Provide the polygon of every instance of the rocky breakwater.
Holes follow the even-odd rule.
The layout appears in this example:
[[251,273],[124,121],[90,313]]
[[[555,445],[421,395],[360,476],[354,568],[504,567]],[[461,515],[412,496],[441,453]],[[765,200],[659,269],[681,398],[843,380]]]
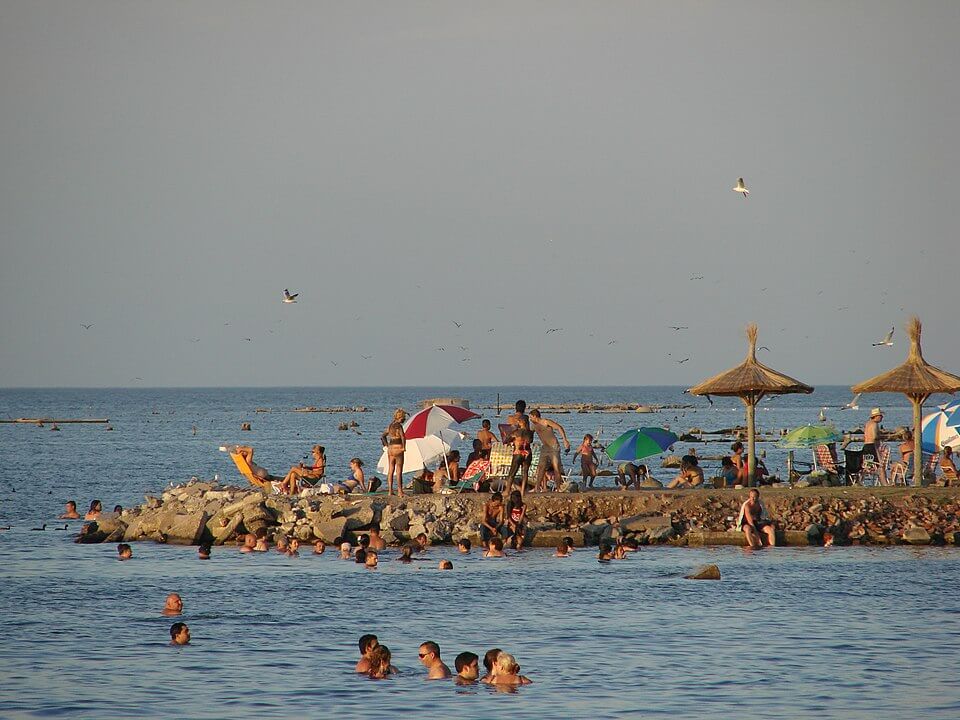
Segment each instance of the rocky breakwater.
[[[268,495],[256,489],[221,486],[206,482],[193,481],[166,489],[160,497],[147,496],[143,505],[125,510],[119,515],[107,514],[85,526],[77,542],[127,542],[143,540],[177,544],[232,543],[248,532],[274,539],[280,536],[296,537],[301,541],[352,539],[376,524],[388,544],[401,545],[423,532],[433,544],[452,543],[465,537],[478,541],[479,519],[488,496],[469,493],[453,495],[409,495],[404,498],[360,495],[295,497]],[[564,536],[571,535],[577,545],[592,545],[631,536],[643,544],[668,543],[679,545],[743,544],[743,536],[732,527],[746,490],[651,491],[528,494],[528,545],[554,547]],[[960,491],[950,488],[820,488],[814,489],[764,488],[763,501],[776,522],[782,543],[793,545],[824,544],[960,544]]]

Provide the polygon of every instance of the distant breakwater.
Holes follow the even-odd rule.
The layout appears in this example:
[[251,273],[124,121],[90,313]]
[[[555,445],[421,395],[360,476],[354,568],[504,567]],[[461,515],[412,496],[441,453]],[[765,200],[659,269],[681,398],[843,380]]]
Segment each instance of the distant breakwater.
[[[297,537],[301,542],[351,540],[376,524],[389,545],[402,545],[423,532],[433,544],[451,544],[466,536],[476,543],[485,494],[409,495],[402,498],[373,495],[290,497],[265,494],[257,489],[223,486],[194,480],[165,490],[160,497],[146,496],[144,504],[86,523],[76,542],[127,542],[147,540],[184,545],[236,543],[247,533],[263,535],[274,541],[280,536]],[[746,490],[638,491],[527,493],[528,545],[554,547],[567,534],[579,545],[593,545],[623,536],[636,537],[641,544],[708,545],[743,545],[742,535],[733,526]],[[851,544],[960,544],[960,488],[878,488],[842,487],[838,488],[763,488],[762,499],[777,526],[780,543],[788,545]]]

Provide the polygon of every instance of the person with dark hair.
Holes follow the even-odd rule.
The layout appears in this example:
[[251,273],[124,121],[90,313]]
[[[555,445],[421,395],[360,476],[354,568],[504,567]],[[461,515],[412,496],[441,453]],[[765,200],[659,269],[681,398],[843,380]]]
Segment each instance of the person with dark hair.
[[481,424],[481,428],[476,435],[481,444],[481,458],[489,461],[492,446],[497,440],[496,435],[491,430],[491,423],[489,419],[484,419]]
[[302,480],[307,480],[314,484],[318,482],[325,476],[325,467],[326,463],[325,448],[320,445],[314,445],[311,450],[314,460],[312,466],[308,468],[301,462],[291,468],[279,486],[281,491],[291,495],[296,494]]
[[460,685],[472,685],[476,683],[479,676],[479,657],[475,653],[469,652],[461,652],[455,659],[455,667],[457,674],[455,680],[455,684]]
[[739,472],[733,460],[730,456],[724,456],[721,460],[720,478],[723,484],[721,487],[733,487],[737,484]]
[[77,506],[75,500],[70,500],[66,502],[65,508],[65,512],[59,516],[59,519],[80,519],[80,516],[77,510]]
[[500,648],[494,648],[487,651],[484,656],[483,662],[486,672],[485,676],[479,681],[485,683],[489,683],[492,678],[497,657],[503,652]]
[[357,542],[359,546],[365,550],[369,549],[371,540],[369,535],[365,533],[359,535]]
[[469,554],[471,550],[472,544],[469,538],[463,538],[458,541],[457,545],[458,551],[462,554]]
[[460,470],[459,465],[461,457],[459,451],[453,449],[446,457],[444,463],[441,463],[433,475],[433,482],[432,493],[440,493],[446,485],[454,485],[458,483]]
[[182,622],[176,622],[171,625],[170,629],[171,645],[182,646],[190,643],[191,637],[188,626]]
[[667,485],[667,489],[684,488],[693,488],[702,485],[704,481],[704,475],[695,456],[689,455],[682,457],[680,465],[680,473]]
[[133,555],[131,546],[126,543],[121,543],[117,546],[118,556],[118,560],[127,560],[132,559]]
[[351,472],[350,476],[343,483],[338,486],[338,491],[347,494],[354,492],[358,489],[362,492],[367,492],[367,486],[363,469],[363,462],[360,458],[354,457],[349,461]]
[[313,554],[317,555],[321,555],[325,552],[326,548],[326,544],[323,539],[318,539],[314,544],[314,550]]
[[370,527],[369,534],[369,547],[374,550],[382,550],[386,549],[387,545],[386,541],[380,536],[380,526],[375,524]]
[[376,569],[378,562],[378,556],[377,552],[373,550],[366,551],[365,566],[368,569]]
[[123,511],[123,509],[121,505],[117,504],[113,509],[113,512],[118,515],[120,515]]
[[401,553],[397,560],[403,563],[412,563],[412,557],[413,549],[410,545],[406,545],[401,548]]
[[553,420],[542,417],[540,411],[536,409],[530,412],[531,427],[538,435],[542,444],[540,459],[537,469],[535,485],[536,490],[543,492],[547,491],[546,471],[552,471],[555,482],[555,489],[558,489],[563,475],[560,446],[557,436],[559,432],[566,452],[569,452],[571,445],[564,429],[560,424]]
[[527,524],[526,519],[526,507],[524,503],[522,495],[518,490],[514,490],[511,494],[506,510],[506,539],[515,550],[521,550],[524,542]]
[[569,551],[573,552],[575,548],[574,542],[572,536],[563,536],[562,541],[567,547]]
[[356,550],[354,557],[355,563],[360,564],[365,564],[367,557],[367,552],[361,547]]
[[359,649],[361,657],[357,663],[355,669],[356,673],[365,673],[369,671],[371,665],[370,661],[372,651],[379,646],[378,637],[373,634],[364,634],[359,639]]
[[389,648],[383,645],[378,645],[370,652],[370,667],[368,673],[369,679],[384,679],[398,672],[397,668],[391,664],[392,654]]
[[570,551],[568,546],[565,541],[561,541],[558,545],[554,554],[555,557],[570,557]]
[[499,536],[503,535],[504,517],[503,495],[499,492],[494,492],[484,506],[483,514],[479,530],[482,542],[486,545],[490,539],[495,536]]
[[639,543],[635,537],[628,537],[623,540],[622,545],[625,550],[629,552],[635,552],[639,551]]
[[97,520],[102,512],[102,502],[96,499],[91,501],[89,509],[83,519],[89,521],[93,520]]
[[453,570],[453,562],[447,559],[439,561],[438,568],[440,570]]
[[483,556],[488,558],[493,557],[500,558],[504,557],[503,549],[504,545],[503,539],[498,535],[497,535],[490,538],[487,545],[487,548]]
[[429,539],[425,533],[421,532],[422,533],[418,533],[414,539],[415,549],[419,552],[423,552],[427,550],[429,546]]
[[198,558],[201,560],[209,560],[211,556],[211,551],[212,549],[210,544],[206,543],[198,546]]
[[524,415],[518,421],[516,429],[511,433],[511,442],[513,447],[511,463],[506,481],[505,492],[508,497],[512,491],[514,481],[519,470],[521,474],[521,481],[519,487],[521,494],[524,494],[529,480],[529,472],[532,461],[532,449],[533,433],[529,428],[528,416]]
[[613,558],[613,549],[611,545],[607,540],[600,543],[598,557],[598,562],[610,562]]
[[420,645],[418,653],[421,662],[428,670],[428,674],[427,679],[433,680],[440,679],[446,679],[452,676],[449,669],[442,661],[440,654],[440,647],[436,642],[428,641]]
[[465,466],[468,467],[475,461],[486,459],[486,457],[482,448],[482,442],[479,438],[472,441],[472,451],[468,456]]
[[763,537],[766,537],[768,546],[776,546],[775,527],[760,499],[760,491],[755,488],[751,488],[748,493],[748,499],[741,505],[736,524],[737,529],[744,532],[749,548],[760,549],[763,545]]

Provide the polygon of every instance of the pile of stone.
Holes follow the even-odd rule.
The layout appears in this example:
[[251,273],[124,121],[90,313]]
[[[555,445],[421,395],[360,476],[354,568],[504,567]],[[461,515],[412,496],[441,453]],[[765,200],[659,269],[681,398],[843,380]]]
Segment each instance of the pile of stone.
[[[146,496],[144,505],[86,524],[77,542],[130,542],[144,540],[175,544],[230,543],[251,532],[274,540],[280,536],[297,537],[301,542],[351,540],[376,524],[389,545],[404,544],[423,532],[433,544],[451,544],[464,537],[478,542],[479,519],[488,495],[469,493],[449,495],[408,495],[403,498],[364,495],[293,497],[266,494],[257,489],[224,486],[195,480],[165,490],[160,497]],[[576,545],[593,545],[623,537],[634,537],[642,544],[669,543],[680,545],[743,544],[743,536],[733,525],[747,491],[718,490],[667,492],[652,490],[646,491],[527,494],[528,545],[554,547],[566,536],[572,536]],[[951,490],[890,489],[888,493],[874,493],[865,488],[826,489],[816,491],[764,490],[763,499],[785,544],[889,544],[893,543],[960,544],[960,494]]]

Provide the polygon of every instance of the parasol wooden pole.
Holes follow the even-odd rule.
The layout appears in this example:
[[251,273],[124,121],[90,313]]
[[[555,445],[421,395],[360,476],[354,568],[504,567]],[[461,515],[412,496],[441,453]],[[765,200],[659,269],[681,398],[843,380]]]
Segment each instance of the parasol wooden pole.
[[914,483],[917,488],[922,487],[923,468],[922,441],[922,404],[926,396],[914,396],[909,396],[913,407],[914,459]]
[[748,438],[748,456],[747,461],[748,471],[747,486],[753,486],[755,479],[755,401],[753,393],[749,393],[744,399],[746,407],[746,415]]

